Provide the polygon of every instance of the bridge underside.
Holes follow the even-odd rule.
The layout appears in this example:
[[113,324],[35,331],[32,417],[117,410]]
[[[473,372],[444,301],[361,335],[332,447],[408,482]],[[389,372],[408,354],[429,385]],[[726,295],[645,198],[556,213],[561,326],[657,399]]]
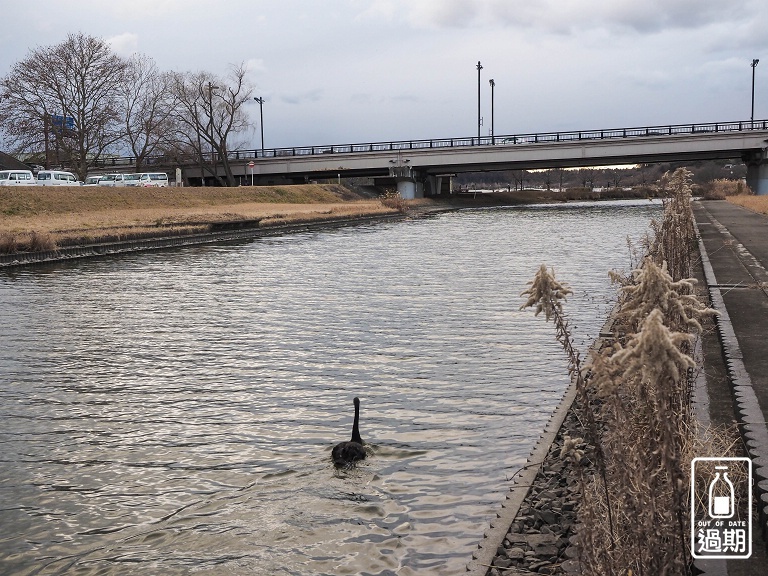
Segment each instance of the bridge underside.
[[[729,150],[685,153],[653,154],[626,156],[620,155],[597,158],[587,157],[578,158],[506,160],[477,163],[463,163],[419,164],[412,166],[412,171],[424,176],[451,173],[481,172],[511,170],[525,170],[590,167],[633,164],[643,164],[730,159],[739,158],[748,163],[761,154],[759,149],[740,151]],[[284,171],[277,167],[273,171],[265,166],[253,173],[256,183],[279,179],[299,183],[311,180],[360,177],[373,178],[391,177],[391,167],[376,167],[357,169],[350,169],[340,166],[334,169],[320,168],[311,168]],[[241,166],[233,172],[244,179],[251,179],[250,169]],[[192,169],[185,173],[199,178],[199,170],[196,175]]]

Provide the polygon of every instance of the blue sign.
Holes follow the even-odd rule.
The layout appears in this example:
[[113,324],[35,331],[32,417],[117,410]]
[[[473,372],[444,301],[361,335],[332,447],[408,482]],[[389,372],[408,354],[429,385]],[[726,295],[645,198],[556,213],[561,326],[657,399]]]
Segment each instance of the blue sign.
[[65,128],[70,130],[74,130],[74,117],[67,117],[59,115],[52,115],[51,120],[52,126],[56,128]]

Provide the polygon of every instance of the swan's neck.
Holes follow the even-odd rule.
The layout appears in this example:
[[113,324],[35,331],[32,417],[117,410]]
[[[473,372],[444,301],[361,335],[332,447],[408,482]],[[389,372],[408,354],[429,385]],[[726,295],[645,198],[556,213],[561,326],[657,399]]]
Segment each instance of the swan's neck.
[[361,444],[363,443],[359,431],[359,404],[355,403],[355,412],[352,433],[351,441]]

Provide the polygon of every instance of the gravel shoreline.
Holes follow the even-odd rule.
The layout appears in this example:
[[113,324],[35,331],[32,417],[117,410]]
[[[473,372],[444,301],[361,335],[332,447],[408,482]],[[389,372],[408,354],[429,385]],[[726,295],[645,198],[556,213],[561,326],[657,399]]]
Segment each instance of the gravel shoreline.
[[[510,576],[526,574],[569,575],[581,574],[577,538],[577,511],[582,492],[580,475],[589,476],[596,473],[589,457],[585,456],[578,463],[560,456],[565,436],[572,438],[585,438],[584,426],[578,418],[581,404],[577,392],[576,382],[572,380],[540,439],[528,459],[528,464],[515,474],[515,484],[510,487],[509,502],[511,516],[497,528],[496,534],[486,533],[486,537],[479,545],[480,551],[467,567],[472,576]],[[615,338],[612,331],[619,308],[617,301],[585,357],[589,366],[589,353],[600,350]],[[491,556],[482,552],[490,543],[494,549]],[[584,443],[578,448],[588,455],[590,448]],[[503,527],[503,538],[497,531]],[[504,521],[503,514],[498,514],[500,521]]]
[[560,574],[579,574],[578,554],[575,542],[576,511],[581,492],[576,465],[572,461],[560,458],[564,435],[575,437],[583,436],[583,430],[572,405],[548,452],[544,461],[502,543],[498,548],[488,571],[488,576],[502,576],[535,573],[551,575]]

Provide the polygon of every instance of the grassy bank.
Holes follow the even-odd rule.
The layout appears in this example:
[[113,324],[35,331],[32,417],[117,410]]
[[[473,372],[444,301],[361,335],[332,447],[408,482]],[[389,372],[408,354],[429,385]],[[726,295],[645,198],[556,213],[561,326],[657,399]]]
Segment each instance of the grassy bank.
[[571,199],[540,191],[499,192],[492,194],[454,195],[436,199],[403,200],[395,196],[370,198],[342,185],[295,185],[256,187],[142,188],[106,187],[16,187],[0,188],[0,253],[39,251],[72,246],[206,232],[226,225],[267,227],[295,223],[397,213],[408,209],[427,210],[522,204],[547,201],[556,202]]
[[740,196],[729,196],[725,199],[732,203],[746,208],[758,213],[767,214],[768,216],[768,196],[759,196],[744,195]]
[[360,194],[344,185],[307,185],[257,187],[146,188],[102,187],[16,187],[0,188],[0,253],[39,251],[71,246],[205,232],[226,225],[266,227],[294,223],[396,213],[410,208],[421,210],[510,205],[621,197],[646,197],[649,192],[637,190],[630,193],[618,189],[598,194],[586,189],[559,191],[528,190],[487,193],[467,193],[435,198],[405,201],[396,197],[372,198]]
[[0,187],[0,213],[3,217],[12,216],[33,216],[45,214],[82,213],[108,210],[190,208],[257,203],[275,204],[279,203],[302,204],[327,203],[362,199],[359,195],[342,186],[332,185],[295,185],[291,186],[252,187],[152,188],[102,187]]
[[0,188],[0,252],[47,250],[65,246],[141,238],[163,235],[178,235],[205,231],[223,223],[244,223],[263,227],[289,223],[391,213],[398,211],[376,199],[366,198],[343,186],[333,185],[295,185],[269,187],[201,188],[24,187]]

